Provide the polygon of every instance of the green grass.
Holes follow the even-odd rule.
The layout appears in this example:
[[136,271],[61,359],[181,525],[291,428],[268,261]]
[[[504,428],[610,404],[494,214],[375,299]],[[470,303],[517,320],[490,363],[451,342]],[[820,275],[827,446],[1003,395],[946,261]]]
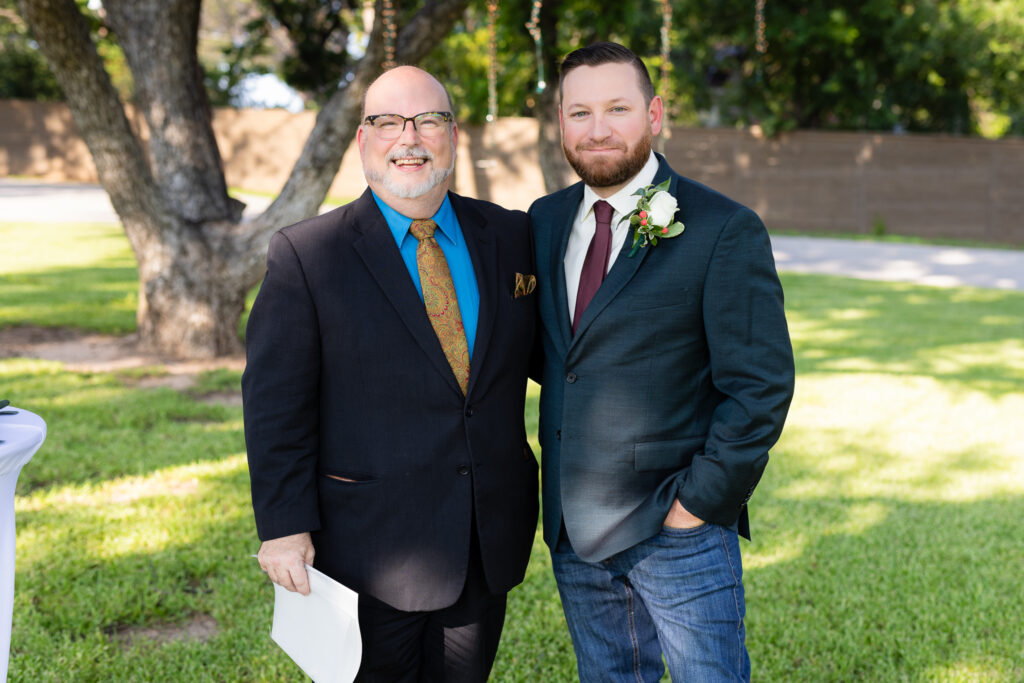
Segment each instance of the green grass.
[[0,282],[3,304],[0,308],[0,327],[22,324],[32,324],[47,327],[63,326],[108,333],[123,333],[135,330],[135,316],[138,300],[138,279],[136,262],[119,224],[44,223],[0,223]]
[[[743,543],[748,609],[747,630],[755,681],[1024,681],[1024,598],[1017,577],[1024,560],[1024,293],[970,289],[943,289],[792,274],[783,277],[798,369],[797,389],[788,425],[751,504],[753,543]],[[201,396],[238,387],[237,371],[206,372],[189,392],[140,388],[139,379],[162,372],[159,368],[111,373],[72,373],[56,362],[0,358],[0,396],[46,417],[48,441],[20,475],[17,493],[17,575],[10,681],[303,681],[299,671],[269,638],[272,590],[250,555],[258,548],[251,514],[240,408],[200,403]],[[0,252],[0,289],[21,277],[37,299],[14,314],[2,307],[0,324],[68,325],[111,332],[131,327],[131,305],[117,312],[134,283],[126,247],[86,226],[35,226],[32,233],[0,227],[6,247],[33,258],[21,271],[9,251]],[[576,669],[546,551],[538,534],[526,581],[511,593],[506,624],[492,681],[572,681]],[[133,627],[171,627],[186,623],[196,615],[211,615],[219,629],[208,641],[123,641],[115,635]],[[77,263],[57,248],[52,268],[35,251],[40,243],[73,245]],[[537,386],[530,386],[527,416],[530,439],[536,448]],[[60,316],[49,310],[71,296],[78,299]]]

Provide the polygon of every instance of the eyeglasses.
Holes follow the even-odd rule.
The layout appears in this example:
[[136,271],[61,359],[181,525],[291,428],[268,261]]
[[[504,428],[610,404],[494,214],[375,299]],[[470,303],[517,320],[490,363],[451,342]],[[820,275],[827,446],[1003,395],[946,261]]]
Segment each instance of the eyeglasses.
[[446,124],[454,120],[451,112],[424,112],[411,117],[407,117],[396,114],[381,114],[368,116],[364,119],[364,123],[370,125],[382,140],[390,140],[399,138],[404,131],[407,122],[412,122],[415,130],[419,135],[425,138],[434,138],[446,130]]

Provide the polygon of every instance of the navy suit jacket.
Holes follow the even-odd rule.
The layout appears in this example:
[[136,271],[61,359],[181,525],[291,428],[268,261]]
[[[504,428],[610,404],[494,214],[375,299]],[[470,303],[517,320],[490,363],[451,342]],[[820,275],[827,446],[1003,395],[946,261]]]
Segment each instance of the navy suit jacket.
[[746,505],[765,468],[770,449],[779,437],[793,392],[794,366],[780,286],[767,233],[756,213],[710,189],[674,173],[660,154],[655,184],[670,178],[669,190],[677,199],[684,233],[627,256],[633,242],[631,234],[572,335],[563,262],[571,226],[584,192],[582,182],[537,200],[530,209],[536,247],[542,358],[540,424],[543,470],[543,513],[545,542],[554,547],[562,520],[576,554],[590,561],[604,559],[658,533],[676,497],[689,512],[708,522],[736,528],[749,539]]
[[270,240],[267,274],[251,313],[247,330],[247,366],[242,380],[246,439],[256,524],[261,540],[312,531],[316,567],[354,589],[405,611],[436,610],[453,604],[463,588],[474,519],[487,583],[493,593],[505,592],[523,579],[537,524],[537,463],[527,444],[523,419],[526,376],[535,327],[536,296],[513,297],[517,273],[535,273],[527,215],[488,203],[449,194],[470,252],[480,293],[479,319],[467,395],[461,392],[383,216],[367,190],[356,202],[281,230]]

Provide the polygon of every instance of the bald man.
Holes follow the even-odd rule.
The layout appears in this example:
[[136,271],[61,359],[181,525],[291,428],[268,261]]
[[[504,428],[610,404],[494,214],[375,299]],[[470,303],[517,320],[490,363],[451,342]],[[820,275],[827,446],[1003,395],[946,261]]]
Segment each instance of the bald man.
[[408,65],[387,71],[368,88],[357,138],[368,189],[353,203],[278,231],[270,241],[266,275],[247,327],[247,366],[242,380],[246,439],[261,566],[276,584],[306,594],[309,587],[303,563],[308,563],[358,592],[363,648],[359,681],[486,681],[503,625],[507,592],[524,578],[538,516],[537,463],[527,444],[523,419],[527,368],[535,326],[534,266],[527,215],[449,191],[458,135],[448,91],[428,73]]

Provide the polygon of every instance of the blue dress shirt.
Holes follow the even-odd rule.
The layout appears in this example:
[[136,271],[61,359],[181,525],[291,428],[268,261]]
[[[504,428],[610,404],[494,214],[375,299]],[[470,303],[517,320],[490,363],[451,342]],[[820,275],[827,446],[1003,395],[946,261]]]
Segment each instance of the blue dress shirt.
[[[472,357],[478,318],[479,292],[469,251],[448,195],[436,213],[430,217],[438,226],[435,237],[445,256],[452,276],[460,313],[465,331],[470,358]],[[384,216],[419,295],[423,298],[416,257],[418,240],[408,232],[414,218],[404,216],[386,204],[371,190],[374,199]]]

